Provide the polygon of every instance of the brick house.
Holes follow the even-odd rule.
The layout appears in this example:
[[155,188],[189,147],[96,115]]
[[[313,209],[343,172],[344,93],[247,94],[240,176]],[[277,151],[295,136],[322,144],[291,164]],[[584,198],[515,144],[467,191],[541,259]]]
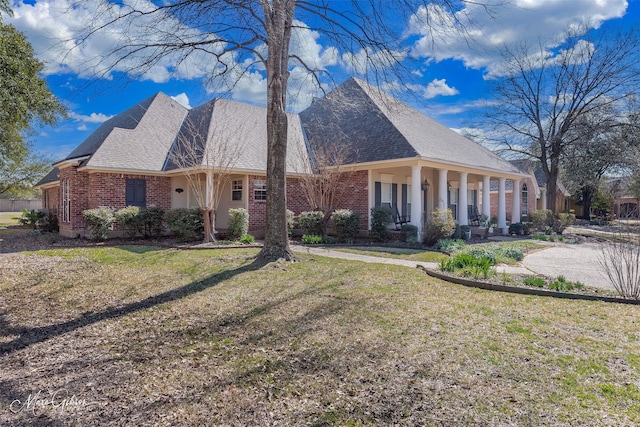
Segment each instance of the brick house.
[[[528,175],[497,155],[360,80],[351,78],[298,114],[289,114],[287,173],[287,207],[297,214],[310,208],[301,187],[300,178],[314,161],[313,147],[348,147],[349,156],[345,161],[351,171],[338,206],[355,210],[360,216],[362,229],[368,229],[370,208],[386,203],[395,207],[420,229],[427,214],[436,208],[452,208],[457,223],[468,224],[470,211],[489,214],[495,209],[499,227],[506,231],[507,210],[506,183],[513,182],[518,186]],[[216,217],[216,229],[226,229],[229,208],[242,207],[249,211],[251,233],[260,237],[265,227],[265,191],[267,154],[265,108],[218,98],[189,110],[161,92],[107,120],[37,184],[43,193],[43,206],[58,215],[61,235],[72,237],[85,235],[82,211],[101,206],[117,209],[130,205],[162,208],[197,207],[194,195],[185,176],[185,169],[206,170],[207,156],[203,154],[190,165],[176,165],[171,155],[188,141],[199,148],[219,152],[228,146],[241,147],[233,161],[231,178],[222,191]],[[520,198],[517,192],[509,204],[515,207],[509,217],[517,223],[520,212]],[[492,202],[489,189],[492,179],[498,182],[497,199]]]

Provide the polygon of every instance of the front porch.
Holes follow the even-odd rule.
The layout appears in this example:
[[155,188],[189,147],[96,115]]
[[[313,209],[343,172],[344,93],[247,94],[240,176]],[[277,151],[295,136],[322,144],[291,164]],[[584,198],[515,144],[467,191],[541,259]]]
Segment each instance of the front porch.
[[[484,215],[490,219],[492,210],[491,187],[491,181],[498,181],[498,196],[493,211],[497,213],[497,228],[503,235],[508,233],[507,219],[512,223],[520,222],[521,208],[521,182],[526,176],[525,174],[507,173],[496,171],[488,171],[430,163],[418,159],[411,164],[399,164],[369,169],[370,208],[388,205],[397,207],[399,214],[407,217],[408,223],[417,226],[420,234],[424,224],[428,223],[432,211],[450,209],[457,225],[482,226],[479,216]],[[513,183],[511,195],[507,204],[507,183],[510,179]]]

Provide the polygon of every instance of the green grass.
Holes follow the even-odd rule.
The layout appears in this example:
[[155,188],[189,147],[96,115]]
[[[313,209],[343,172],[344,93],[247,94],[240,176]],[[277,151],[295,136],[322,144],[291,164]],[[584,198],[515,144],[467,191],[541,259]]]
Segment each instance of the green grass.
[[0,212],[0,226],[4,226],[19,225],[18,221],[13,219],[13,218],[21,216],[21,212]]
[[638,307],[481,291],[438,281],[415,269],[398,266],[360,263],[300,254],[301,262],[270,264],[256,270],[251,264],[257,249],[192,250],[186,251],[136,246],[61,249],[5,255],[0,267],[0,383],[0,408],[40,390],[47,394],[59,390],[96,404],[72,409],[44,408],[40,419],[27,412],[0,411],[0,424],[109,425],[123,423],[131,425],[408,425],[640,425],[640,342],[637,329]]
[[411,260],[422,262],[439,262],[449,257],[443,253],[426,250],[406,248],[380,247],[337,247],[331,249],[336,251],[345,252],[363,255],[368,255],[382,257]]

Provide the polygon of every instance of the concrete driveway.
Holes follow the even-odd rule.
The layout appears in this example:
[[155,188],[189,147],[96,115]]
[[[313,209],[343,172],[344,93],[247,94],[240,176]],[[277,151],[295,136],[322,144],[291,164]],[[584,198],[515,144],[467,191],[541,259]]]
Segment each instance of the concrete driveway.
[[558,244],[553,246],[549,246],[543,249],[527,255],[522,262],[524,266],[533,272],[551,277],[556,277],[562,275],[567,279],[573,281],[579,281],[586,285],[606,289],[614,289],[599,264],[598,259],[601,253],[601,243],[582,243],[578,244]]

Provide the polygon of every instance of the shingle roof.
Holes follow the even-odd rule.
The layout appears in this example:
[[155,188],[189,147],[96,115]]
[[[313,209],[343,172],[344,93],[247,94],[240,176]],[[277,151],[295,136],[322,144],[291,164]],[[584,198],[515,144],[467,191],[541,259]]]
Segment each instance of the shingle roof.
[[[356,156],[353,160],[363,162],[407,158],[419,156],[428,159],[484,169],[515,173],[521,172],[507,161],[483,147],[360,80],[351,78],[323,98],[314,102],[309,108],[299,114],[310,142],[320,144],[336,141],[352,146]],[[335,121],[335,125],[328,124]]]
[[59,170],[58,168],[54,168],[46,174],[37,184],[35,184],[36,187],[49,183],[55,182],[59,180]]
[[[172,170],[179,167],[174,161],[177,154],[187,152],[186,145],[198,148],[199,154],[196,162],[203,165],[231,161],[231,166],[236,169],[260,171],[266,171],[267,147],[266,108],[224,99],[216,99],[190,111],[181,128],[175,141],[172,151],[167,160],[165,170]],[[304,137],[298,116],[294,114],[288,114],[288,131],[287,172],[301,172],[305,170],[302,162],[307,162],[307,154]],[[209,160],[202,157],[205,152],[210,154]],[[204,148],[206,136],[207,148]]]

